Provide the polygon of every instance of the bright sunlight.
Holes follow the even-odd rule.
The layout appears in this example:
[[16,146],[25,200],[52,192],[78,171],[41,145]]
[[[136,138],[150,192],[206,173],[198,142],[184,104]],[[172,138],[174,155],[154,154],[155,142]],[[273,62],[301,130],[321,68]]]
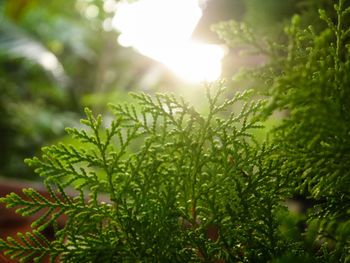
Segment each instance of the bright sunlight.
[[195,42],[190,40],[191,35],[203,13],[198,4],[198,0],[138,0],[140,1],[129,3],[125,2],[119,3],[115,17],[113,21],[114,26],[121,34],[118,40],[121,45],[127,47],[132,46],[142,54],[162,63],[175,73],[175,74],[188,82],[214,81],[221,75],[221,60],[224,55],[224,51],[219,45],[212,45]]

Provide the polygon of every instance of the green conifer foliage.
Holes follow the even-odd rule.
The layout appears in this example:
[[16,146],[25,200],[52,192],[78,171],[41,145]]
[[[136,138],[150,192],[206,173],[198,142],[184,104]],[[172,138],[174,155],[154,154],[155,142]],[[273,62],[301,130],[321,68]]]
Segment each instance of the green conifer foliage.
[[349,77],[350,71],[350,55],[349,42],[350,30],[348,25],[350,9],[348,1],[340,0],[334,7],[335,16],[328,11],[319,10],[320,22],[325,24],[325,29],[317,35],[311,25],[305,30],[299,28],[300,16],[294,16],[290,27],[285,30],[290,42],[284,45],[279,45],[265,41],[260,42],[255,39],[253,31],[244,25],[232,21],[219,24],[216,28],[223,39],[232,45],[242,44],[249,45],[252,50],[270,57],[269,63],[247,75],[258,77],[266,83],[265,89],[271,98],[268,106],[264,110],[267,117],[275,110],[284,110],[288,112],[288,116],[273,130],[274,143],[278,149],[278,157],[285,161],[280,171],[288,175],[297,185],[297,193],[314,200],[318,203],[308,216],[308,225],[316,225],[318,236],[316,242],[328,241],[328,249],[333,251],[328,255],[331,262],[340,261],[345,261],[345,255],[350,255],[350,103]]
[[[38,262],[47,257],[53,262],[58,259],[62,262],[293,262],[349,262],[350,246],[350,192],[350,97],[349,26],[343,20],[350,12],[344,0],[334,7],[338,18],[331,20],[325,11],[320,10],[320,18],[327,23],[327,29],[317,35],[310,26],[306,31],[299,28],[299,17],[295,16],[286,31],[289,41],[286,45],[259,40],[248,26],[231,21],[218,24],[215,29],[230,45],[249,44],[254,51],[268,56],[270,60],[268,64],[249,73],[248,77],[256,77],[265,82],[270,101],[249,101],[250,91],[238,93],[229,100],[222,81],[206,86],[207,114],[202,114],[183,99],[170,94],[158,94],[153,97],[142,93],[132,95],[136,101],[135,106],[128,104],[109,105],[116,116],[111,123],[105,124],[100,115],[96,117],[86,108],[87,119],[81,121],[85,127],[81,129],[67,129],[68,133],[80,142],[79,146],[60,144],[43,149],[43,157],[25,161],[44,179],[51,198],[47,198],[32,189],[22,190],[26,198],[11,194],[0,200],[24,216],[41,213],[39,219],[32,224],[33,233],[19,234],[17,239],[0,240],[0,249],[13,258],[18,258],[23,262],[33,259]],[[277,110],[286,110],[289,114],[271,133],[271,143],[259,144],[254,137],[254,131],[262,127],[261,120]],[[294,194],[300,194],[320,203],[306,215],[306,221],[302,222],[284,206],[286,199]],[[49,226],[55,229],[55,241],[48,241],[41,232]],[[58,228],[57,219],[64,215],[68,218],[63,228]],[[232,111],[236,103],[244,102],[239,114]],[[306,224],[306,230],[297,228],[300,222]],[[67,194],[73,186],[78,195]]]
[[[25,235],[19,234],[20,242],[8,237],[8,242],[1,240],[0,247],[14,258],[20,257],[22,261],[35,257],[37,261],[49,254],[53,262],[60,254],[62,262],[156,262],[200,262],[204,259],[210,261],[216,258],[233,261],[249,257],[253,259],[272,258],[284,245],[279,239],[278,222],[274,216],[282,206],[279,202],[286,191],[286,180],[272,169],[277,163],[264,158],[274,149],[256,144],[250,130],[260,128],[257,115],[266,102],[246,102],[239,114],[233,114],[231,108],[236,102],[247,100],[249,92],[238,93],[230,100],[222,100],[223,83],[206,87],[209,106],[208,115],[202,115],[184,101],[172,95],[157,94],[154,99],[144,94],[133,94],[140,109],[128,104],[110,105],[116,116],[108,128],[103,128],[101,116],[93,117],[92,112],[86,109],[87,119],[81,121],[88,129],[66,129],[70,134],[82,143],[80,148],[62,144],[44,148],[42,157],[26,161],[44,178],[51,197],[50,201],[32,189],[24,189],[25,199],[13,193],[0,201],[7,203],[9,208],[18,207],[17,212],[25,216],[44,211],[43,215],[31,226],[36,230]],[[40,232],[50,225],[54,225],[56,240],[50,243]],[[57,229],[57,218],[64,213],[69,218],[63,229]],[[73,186],[81,194],[74,198],[65,194],[65,187]],[[130,149],[135,141],[143,141],[142,145],[134,154]],[[110,203],[99,202],[98,197],[101,193],[108,194]],[[208,228],[219,233],[219,239],[207,237]]]

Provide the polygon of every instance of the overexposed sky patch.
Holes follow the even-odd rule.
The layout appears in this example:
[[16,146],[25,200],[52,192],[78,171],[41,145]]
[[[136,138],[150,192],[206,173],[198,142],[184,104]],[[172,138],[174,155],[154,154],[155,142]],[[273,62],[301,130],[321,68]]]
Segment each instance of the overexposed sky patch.
[[122,2],[117,4],[115,17],[112,24],[121,34],[118,40],[122,46],[133,47],[142,54],[162,63],[180,77],[190,82],[213,81],[219,77],[221,73],[221,60],[224,54],[223,49],[216,45],[212,45],[191,41],[190,38],[194,30],[202,15],[202,11],[198,4],[198,0],[139,0],[135,2]]

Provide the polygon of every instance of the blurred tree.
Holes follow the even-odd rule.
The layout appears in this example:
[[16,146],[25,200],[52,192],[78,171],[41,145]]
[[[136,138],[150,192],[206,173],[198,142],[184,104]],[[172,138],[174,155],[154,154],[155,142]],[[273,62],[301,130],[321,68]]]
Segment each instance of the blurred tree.
[[[112,0],[106,1],[65,0],[59,1],[26,0],[9,0],[0,2],[0,85],[0,142],[2,149],[0,156],[0,175],[16,177],[31,177],[33,172],[23,164],[23,158],[32,156],[42,146],[63,135],[65,126],[70,126],[79,119],[83,104],[92,106],[99,111],[103,110],[108,98],[108,102],[120,96],[132,86],[137,86],[137,78],[133,77],[142,70],[142,58],[129,50],[120,48],[116,40],[117,32],[113,31],[111,24],[116,2]],[[91,102],[92,94],[108,94],[101,97],[95,96],[101,100]]]
[[193,39],[209,43],[217,43],[220,41],[216,33],[212,32],[210,29],[211,25],[218,23],[218,22],[233,19],[238,21],[242,19],[245,11],[245,5],[243,0],[210,0],[206,1],[203,1],[201,5],[203,11],[203,15],[198,24],[195,30],[192,35]]

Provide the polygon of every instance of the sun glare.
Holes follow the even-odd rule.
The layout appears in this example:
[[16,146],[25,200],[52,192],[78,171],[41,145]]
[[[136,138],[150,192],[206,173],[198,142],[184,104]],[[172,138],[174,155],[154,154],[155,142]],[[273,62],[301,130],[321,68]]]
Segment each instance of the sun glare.
[[212,45],[195,42],[190,40],[191,35],[202,15],[202,11],[198,5],[198,0],[140,0],[132,3],[123,2],[118,4],[116,14],[113,20],[113,25],[121,34],[118,40],[121,45],[128,47],[132,46],[142,54],[162,63],[174,72],[178,76],[190,82],[213,81],[217,79],[221,73],[221,60],[224,55],[223,49],[216,45]]

